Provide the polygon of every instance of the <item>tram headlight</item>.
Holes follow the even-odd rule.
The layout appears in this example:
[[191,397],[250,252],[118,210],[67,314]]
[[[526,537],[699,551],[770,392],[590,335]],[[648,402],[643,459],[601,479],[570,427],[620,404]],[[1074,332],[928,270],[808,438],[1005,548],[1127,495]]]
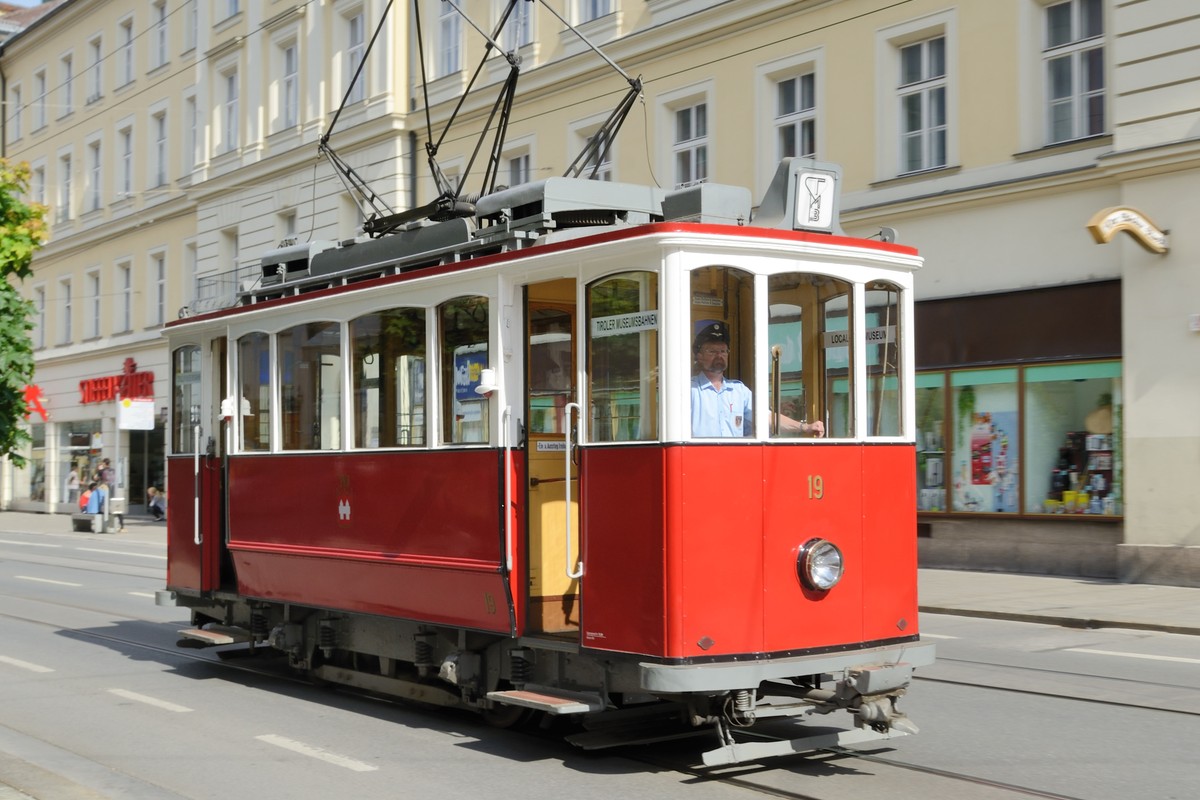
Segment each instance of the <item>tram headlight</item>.
[[843,557],[838,547],[826,539],[814,538],[806,542],[800,549],[797,561],[797,569],[800,580],[808,588],[818,591],[828,591],[840,581],[843,573]]

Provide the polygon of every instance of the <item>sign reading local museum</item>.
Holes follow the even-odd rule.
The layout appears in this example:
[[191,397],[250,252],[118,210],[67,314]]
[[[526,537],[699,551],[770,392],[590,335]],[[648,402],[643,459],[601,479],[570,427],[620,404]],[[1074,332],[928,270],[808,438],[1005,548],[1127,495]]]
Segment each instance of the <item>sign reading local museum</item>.
[[81,394],[80,402],[84,404],[113,401],[119,397],[126,398],[150,398],[154,396],[154,375],[152,371],[138,371],[136,363],[133,358],[125,358],[122,373],[116,375],[82,380],[79,385]]

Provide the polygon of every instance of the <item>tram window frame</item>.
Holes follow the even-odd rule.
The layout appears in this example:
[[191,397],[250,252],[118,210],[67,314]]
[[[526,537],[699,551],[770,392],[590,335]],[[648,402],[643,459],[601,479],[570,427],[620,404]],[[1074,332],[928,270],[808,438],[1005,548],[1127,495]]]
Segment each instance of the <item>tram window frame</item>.
[[[694,439],[756,438],[754,406],[769,407],[765,397],[755,397],[757,353],[756,344],[756,282],[754,273],[743,268],[722,264],[708,264],[691,269],[689,273],[688,317],[689,325],[687,341],[691,344],[691,367],[688,434]],[[713,393],[710,381],[701,374],[700,360],[708,348],[719,347],[721,343],[721,339],[727,347],[726,365],[722,372],[723,383],[722,392]],[[740,384],[750,393],[748,415],[740,414],[738,397],[743,392]],[[720,428],[721,433],[697,436],[695,429],[702,423]],[[724,384],[730,384],[729,416],[724,413]]]
[[[350,352],[352,414],[354,422],[353,447],[357,449],[423,447],[427,445],[429,424],[427,384],[428,367],[427,308],[418,306],[404,306],[384,309],[359,316],[349,321],[347,336]],[[393,425],[384,424],[390,416],[395,420]],[[368,330],[372,324],[377,324],[377,330]]]
[[183,345],[174,349],[171,354],[172,382],[171,411],[171,454],[188,454],[196,452],[199,444],[195,435],[195,426],[200,420],[202,353],[200,345]]
[[[788,418],[802,423],[823,422],[825,438],[846,439],[855,437],[855,343],[859,335],[856,314],[856,283],[821,272],[795,270],[767,275],[768,350],[779,346],[781,358],[781,411]],[[768,432],[772,441],[814,441],[809,437],[780,426],[778,432]],[[815,365],[811,371],[805,367],[806,354]],[[816,319],[814,325],[804,325],[805,315]],[[768,362],[768,381],[772,368]]]
[[[237,387],[239,408],[235,409],[240,417],[237,447],[240,452],[270,452],[273,402],[271,377],[273,370],[273,336],[263,331],[250,331],[239,336],[236,343],[237,363]],[[256,368],[257,376],[254,380],[249,380],[248,368]],[[252,357],[247,359],[248,351]]]
[[[867,438],[895,438],[905,435],[904,398],[905,394],[904,333],[904,288],[897,283],[886,280],[872,280],[864,285],[864,356],[866,371],[866,404],[864,408]],[[881,304],[873,302],[882,292],[891,300]]]
[[[475,390],[481,385],[483,370],[490,368],[491,339],[491,299],[484,295],[460,295],[437,305],[437,328],[439,359],[441,427],[441,444],[453,446],[489,445],[491,441],[491,398]],[[478,423],[478,427],[467,427],[472,423]]]
[[329,320],[317,320],[300,323],[278,331],[275,335],[276,370],[279,380],[280,452],[343,450],[342,404],[344,367],[342,353],[343,327],[340,322]]
[[588,442],[592,444],[645,443],[659,440],[661,402],[660,341],[661,275],[653,270],[630,270],[603,276],[589,283],[585,288],[586,328]]

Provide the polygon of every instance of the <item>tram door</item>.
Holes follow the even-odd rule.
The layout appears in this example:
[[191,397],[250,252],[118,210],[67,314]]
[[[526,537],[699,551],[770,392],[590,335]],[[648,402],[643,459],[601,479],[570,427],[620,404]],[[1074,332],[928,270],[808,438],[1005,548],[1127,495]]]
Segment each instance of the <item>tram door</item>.
[[527,497],[528,521],[528,630],[533,633],[577,634],[579,627],[580,556],[578,475],[569,445],[577,441],[578,407],[572,405],[576,400],[575,333],[575,281],[566,279],[527,286],[526,303],[526,396],[525,419],[528,474]]

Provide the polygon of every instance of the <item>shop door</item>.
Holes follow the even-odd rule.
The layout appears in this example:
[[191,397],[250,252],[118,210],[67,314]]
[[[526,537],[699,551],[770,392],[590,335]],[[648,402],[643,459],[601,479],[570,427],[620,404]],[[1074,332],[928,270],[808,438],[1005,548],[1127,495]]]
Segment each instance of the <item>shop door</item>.
[[575,280],[560,280],[528,286],[526,298],[526,440],[528,471],[527,500],[528,516],[528,631],[577,637],[579,626],[580,555],[578,475],[572,446],[577,440],[579,408],[576,404],[575,325]]

